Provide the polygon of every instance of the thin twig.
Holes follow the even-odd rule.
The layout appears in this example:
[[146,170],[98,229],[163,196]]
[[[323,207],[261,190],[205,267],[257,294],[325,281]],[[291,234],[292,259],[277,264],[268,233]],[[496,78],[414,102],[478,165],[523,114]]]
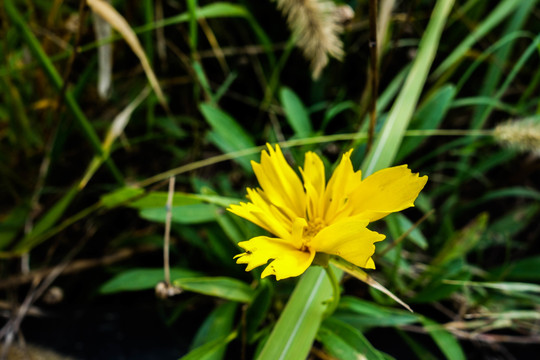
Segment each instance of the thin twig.
[[371,95],[369,108],[370,118],[369,128],[366,149],[366,153],[369,152],[373,143],[376,121],[376,108],[378,92],[378,84],[379,80],[378,75],[378,68],[377,23],[377,14],[378,0],[370,0],[369,12],[370,36],[369,45],[370,51]]
[[[97,267],[105,266],[122,261],[140,253],[156,250],[155,246],[146,245],[135,248],[127,248],[121,249],[114,253],[109,255],[94,259],[82,259],[74,261],[64,268],[60,275],[66,275],[76,273]],[[57,267],[52,267],[33,271],[29,273],[25,274],[16,275],[0,281],[0,289],[4,289],[12,287],[17,287],[45,277],[53,271]]]
[[169,255],[170,237],[170,233],[172,217],[172,207],[173,199],[175,184],[175,177],[171,176],[169,180],[168,196],[166,206],[166,218],[164,240],[164,247],[163,251],[164,263],[164,280],[167,286],[171,285],[170,284],[170,272]]
[[[468,340],[473,341],[479,341],[487,343],[503,343],[526,344],[540,344],[540,336],[535,335],[527,336],[521,336],[498,334],[483,334],[471,333],[454,329],[448,328],[443,325],[444,328],[449,331],[455,336],[460,339]],[[423,327],[414,325],[404,325],[399,328],[407,331],[424,334],[430,332]]]
[[[145,187],[168,178],[174,176],[208,166],[246,156],[259,153],[266,147],[263,145],[218,155],[186,164],[155,175],[139,182],[131,184],[132,186]],[[357,140],[366,138],[367,135],[363,133],[348,133],[346,134],[339,134],[309,137],[311,138],[296,139],[278,142],[281,148],[285,148],[313,144],[325,143],[338,141]],[[405,136],[419,137],[436,136],[492,136],[493,130],[471,130],[449,129],[436,129],[434,130],[406,130]]]
[[380,257],[383,257],[386,253],[399,244],[415,229],[424,221],[436,211],[432,208],[430,211],[425,214],[414,224],[405,232],[397,239],[384,249],[381,253],[376,256]]

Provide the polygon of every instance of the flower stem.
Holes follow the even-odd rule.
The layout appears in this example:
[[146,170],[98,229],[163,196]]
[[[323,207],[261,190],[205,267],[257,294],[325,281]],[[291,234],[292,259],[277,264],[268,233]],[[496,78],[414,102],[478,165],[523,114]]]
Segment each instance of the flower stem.
[[326,310],[324,313],[324,318],[328,317],[334,313],[340,301],[340,291],[339,282],[334,273],[330,265],[324,267],[324,268],[328,276],[332,286],[333,290],[333,296],[330,301]]

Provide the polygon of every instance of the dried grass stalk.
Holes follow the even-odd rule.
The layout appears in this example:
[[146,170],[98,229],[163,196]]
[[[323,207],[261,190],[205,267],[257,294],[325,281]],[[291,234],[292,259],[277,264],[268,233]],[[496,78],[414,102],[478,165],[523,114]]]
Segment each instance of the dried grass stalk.
[[278,9],[287,17],[287,22],[295,38],[297,46],[302,49],[305,58],[311,61],[312,78],[317,79],[328,62],[330,56],[335,58],[341,60],[344,54],[343,45],[339,37],[343,29],[340,13],[333,1],[321,0],[276,0]]

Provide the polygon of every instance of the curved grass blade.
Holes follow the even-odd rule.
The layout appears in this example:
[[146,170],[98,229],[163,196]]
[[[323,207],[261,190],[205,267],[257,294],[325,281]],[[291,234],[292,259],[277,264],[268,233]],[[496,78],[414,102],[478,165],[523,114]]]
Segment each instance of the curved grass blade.
[[290,125],[293,129],[297,137],[302,138],[309,137],[312,132],[312,128],[309,116],[307,110],[298,95],[289,88],[287,87],[282,87],[279,92],[279,96],[284,109],[286,118]]
[[422,316],[419,316],[419,321],[423,324],[424,328],[430,335],[448,360],[465,360],[466,358],[460,345],[458,341],[454,337],[451,333],[442,326],[436,322]]
[[363,270],[355,266],[340,258],[332,258],[330,262],[340,269],[346,272],[350,275],[372,287],[382,292],[388,296],[408,310],[408,311],[413,312],[409,305],[404,302],[389,290],[382,285],[376,281]]
[[454,49],[454,50],[433,73],[433,77],[439,77],[457,63],[471,47],[476,42],[480,39],[507,17],[521,2],[513,0],[505,0],[498,5],[490,14],[470,35],[466,37],[460,45]]
[[110,24],[113,28],[119,32],[136,55],[138,57],[142,67],[145,72],[149,82],[162,105],[166,109],[168,109],[165,97],[160,86],[156,76],[138,39],[133,30],[122,15],[116,11],[114,7],[108,3],[102,0],[87,0],[88,6],[98,15]]
[[178,360],[206,360],[211,359],[213,354],[221,348],[233,340],[238,336],[238,332],[235,330],[226,336],[218,338],[203,345],[191,351],[187,354]]
[[[194,350],[203,346],[206,344],[219,339],[225,338],[232,332],[234,318],[238,305],[237,303],[231,302],[227,302],[220,305],[210,313],[198,330],[192,342],[191,349]],[[223,340],[221,346],[216,346],[213,350],[208,352],[207,359],[210,360],[220,360],[224,359],[227,342]]]

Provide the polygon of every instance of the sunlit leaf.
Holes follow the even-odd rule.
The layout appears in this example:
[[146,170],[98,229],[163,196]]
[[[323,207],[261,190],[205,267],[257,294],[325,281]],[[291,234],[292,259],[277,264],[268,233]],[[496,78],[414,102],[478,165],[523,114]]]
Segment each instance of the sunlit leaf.
[[[154,289],[159,282],[164,280],[164,269],[162,268],[153,269],[149,268],[140,268],[136,269],[131,269],[120,273],[115,276],[102,285],[99,290],[101,294],[108,294],[126,291],[137,291],[150,289]],[[171,278],[182,278],[187,277],[192,278],[201,275],[197,272],[189,269],[171,268],[170,273]]]
[[232,278],[222,277],[198,277],[196,278],[183,278],[174,280],[174,284],[184,290],[190,291],[206,295],[213,296],[228,300],[247,303],[251,302],[255,296],[255,292],[253,289],[243,282]]

